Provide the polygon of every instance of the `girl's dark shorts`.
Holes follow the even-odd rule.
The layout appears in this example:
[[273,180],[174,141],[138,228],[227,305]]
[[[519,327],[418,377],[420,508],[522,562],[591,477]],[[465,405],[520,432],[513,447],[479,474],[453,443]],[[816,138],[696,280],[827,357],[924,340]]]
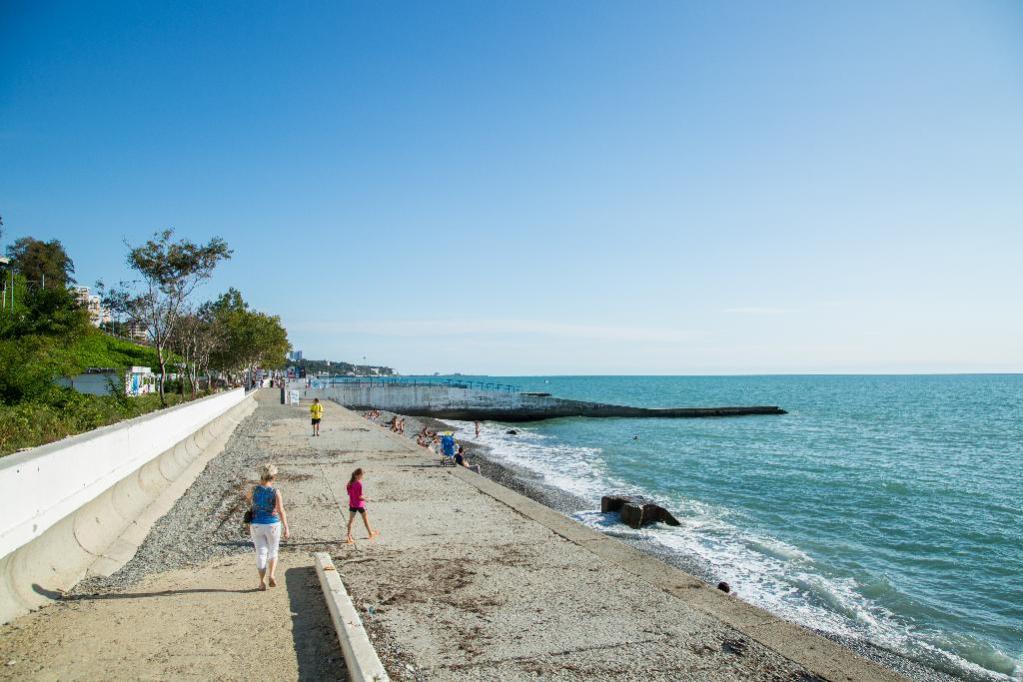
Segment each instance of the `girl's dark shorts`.
[[349,507],[349,511],[352,512],[357,512],[365,514],[366,511],[365,508],[361,508]]
[[322,421],[320,420],[322,419],[315,418],[311,419],[311,423],[314,425],[318,424]]

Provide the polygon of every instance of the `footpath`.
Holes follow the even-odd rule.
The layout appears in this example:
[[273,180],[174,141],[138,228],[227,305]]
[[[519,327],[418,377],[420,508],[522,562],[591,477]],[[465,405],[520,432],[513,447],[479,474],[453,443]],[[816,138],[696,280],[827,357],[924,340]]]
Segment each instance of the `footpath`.
[[[212,464],[147,540],[135,562],[124,568],[131,581],[77,594],[0,628],[0,679],[345,679],[345,667],[312,564],[312,551],[329,551],[393,680],[894,680],[900,678],[838,646],[710,588],[689,576],[469,471],[440,466],[425,450],[337,405],[326,404],[321,438],[310,438],[307,408],[279,406],[273,393],[263,392],[248,431],[241,426],[224,453],[250,468],[232,474]],[[277,463],[293,537],[281,546],[280,587],[257,593],[253,554],[237,533],[238,495],[255,475],[255,465],[270,458]],[[355,467],[364,468],[371,523],[382,535],[370,542],[359,519],[355,527],[356,545],[344,545],[345,483]],[[179,566],[176,555],[196,556],[188,543],[216,545],[216,553],[193,566]]]

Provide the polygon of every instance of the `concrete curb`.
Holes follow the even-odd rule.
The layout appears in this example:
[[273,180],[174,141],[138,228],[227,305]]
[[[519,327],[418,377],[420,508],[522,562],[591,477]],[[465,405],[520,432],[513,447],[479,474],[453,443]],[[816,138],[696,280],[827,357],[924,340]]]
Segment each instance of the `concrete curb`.
[[600,560],[614,564],[635,576],[683,601],[691,607],[715,618],[824,679],[845,682],[899,682],[905,678],[862,657],[850,650],[805,628],[783,620],[764,610],[729,596],[693,576],[633,547],[585,526],[558,512],[476,473],[461,467],[454,467],[448,470],[454,476],[545,527],[554,533],[594,554]]
[[366,632],[359,615],[344,586],[329,554],[322,552],[313,553],[317,573],[343,653],[350,679],[354,682],[388,682],[389,678]]

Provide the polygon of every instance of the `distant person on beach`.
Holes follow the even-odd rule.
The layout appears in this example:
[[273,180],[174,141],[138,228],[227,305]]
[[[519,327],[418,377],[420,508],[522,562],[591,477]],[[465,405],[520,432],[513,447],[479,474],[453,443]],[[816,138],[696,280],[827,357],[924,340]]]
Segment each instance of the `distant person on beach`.
[[270,462],[262,466],[260,473],[260,484],[254,487],[247,496],[251,506],[252,520],[250,526],[250,534],[256,551],[257,567],[260,579],[258,589],[264,592],[267,588],[267,575],[269,587],[275,587],[277,583],[275,577],[282,526],[284,539],[291,537],[281,494],[274,486],[278,472],[277,467]]
[[465,467],[477,473],[481,473],[479,465],[470,465],[465,455],[463,447],[459,445],[455,454],[454,458],[456,465]]
[[480,435],[481,425],[480,421],[476,420],[474,423],[475,431],[475,438],[478,439]]
[[323,407],[318,398],[315,398],[312,405],[310,407],[311,420],[313,435],[314,437],[320,435],[320,427],[323,411]]
[[368,520],[366,509],[367,498],[363,494],[362,480],[364,473],[361,468],[357,468],[352,474],[346,488],[349,498],[349,516],[346,541],[347,544],[354,544],[354,539],[352,535],[352,529],[356,514],[361,514],[368,533],[370,541],[379,535],[379,531],[373,531]]

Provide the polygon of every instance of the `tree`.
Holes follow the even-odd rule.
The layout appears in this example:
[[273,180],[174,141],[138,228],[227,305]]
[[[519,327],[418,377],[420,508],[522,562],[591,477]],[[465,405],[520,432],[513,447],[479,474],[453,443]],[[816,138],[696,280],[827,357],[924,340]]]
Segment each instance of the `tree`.
[[181,316],[175,331],[173,348],[182,358],[189,381],[192,398],[196,395],[199,376],[206,375],[208,389],[210,384],[209,368],[212,354],[221,348],[225,340],[225,334],[216,322],[212,303],[208,302],[199,306],[197,310]]
[[165,404],[165,389],[167,377],[167,367],[176,326],[187,300],[199,283],[209,278],[218,263],[231,257],[232,253],[223,239],[216,237],[201,245],[184,239],[172,242],[173,230],[168,229],[155,234],[153,238],[138,247],[130,247],[126,263],[142,277],[137,289],[125,297],[122,292],[111,292],[110,297],[123,299],[123,306],[134,320],[145,326],[156,351],[160,367],[159,392],[161,403]]
[[259,367],[270,369],[282,367],[286,361],[286,355],[290,348],[287,333],[277,316],[271,316],[251,309],[236,289],[232,288],[210,305],[216,326],[224,333],[224,341],[212,355],[211,363],[229,375],[239,372],[251,372]]
[[[83,369],[69,349],[90,330],[87,312],[67,289],[46,287],[23,296],[0,317],[0,402],[12,404],[42,396],[54,389],[53,381],[56,377],[72,375]],[[25,291],[24,276],[18,274],[14,285]]]
[[63,289],[74,282],[73,275],[75,271],[74,264],[59,240],[53,240],[46,242],[29,237],[23,237],[7,247],[7,256],[11,258],[14,269],[33,285],[54,289]]

